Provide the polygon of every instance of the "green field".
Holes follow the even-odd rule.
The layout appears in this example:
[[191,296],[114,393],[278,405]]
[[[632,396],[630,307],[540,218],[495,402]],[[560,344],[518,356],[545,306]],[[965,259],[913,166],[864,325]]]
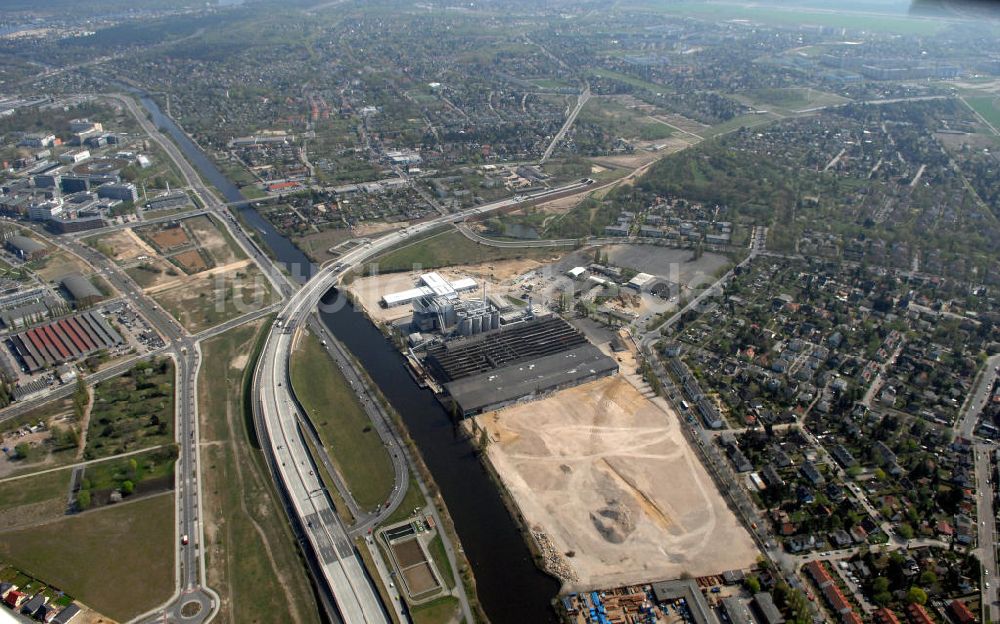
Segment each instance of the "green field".
[[577,85],[563,80],[555,79],[535,79],[528,81],[542,89],[573,89],[577,88]]
[[443,596],[427,603],[412,607],[410,609],[414,624],[447,624],[453,620],[459,605],[458,600],[451,596]]
[[700,2],[685,0],[666,2],[655,0],[630,0],[622,9],[629,8],[710,20],[717,22],[728,20],[745,20],[782,26],[812,25],[872,32],[888,32],[901,34],[928,35],[936,33],[947,25],[943,20],[912,18],[902,15],[889,15],[861,12],[844,12],[801,7],[756,6],[724,2]]
[[[85,466],[81,484],[81,489],[77,497],[78,507],[85,508],[93,503],[92,496],[96,493],[109,493],[113,490],[117,490],[128,496],[132,494],[151,494],[173,489],[174,483],[173,476],[175,462],[177,458],[177,447],[173,445],[122,458],[113,459]],[[86,491],[85,499],[79,498]]]
[[63,501],[67,500],[71,472],[71,468],[64,469],[0,482],[0,511],[5,511],[13,508],[56,499]]
[[623,73],[602,68],[593,68],[590,74],[601,77],[613,79],[632,86],[655,93],[660,93],[666,90],[664,86],[656,83],[645,81]]
[[101,613],[119,621],[126,621],[162,603],[170,597],[174,589],[175,517],[173,495],[160,495],[27,528],[0,532],[0,557],[33,576],[60,588]]
[[779,118],[773,114],[749,114],[739,116],[722,123],[715,125],[704,131],[700,132],[701,135],[708,138],[728,133],[733,131],[741,127],[753,127],[774,121]]
[[809,88],[769,88],[752,90],[742,94],[760,108],[771,106],[793,112],[823,106],[845,103],[851,101],[846,98],[833,94]]
[[414,508],[424,508],[426,501],[414,477],[411,474],[404,499],[397,508],[381,525],[388,526],[406,519],[412,516]]
[[276,613],[294,615],[299,623],[319,624],[318,609],[300,553],[259,450],[255,445],[250,422],[245,416],[243,394],[254,359],[246,359],[266,324],[260,322],[242,326],[202,343],[203,362],[199,377],[199,398],[202,440],[206,443],[202,451],[202,481],[206,520],[206,551],[208,584],[221,595],[221,607],[217,622],[233,623],[273,621]]
[[431,540],[428,546],[429,551],[434,560],[436,566],[443,577],[448,588],[453,589],[456,583],[452,567],[446,553],[440,533]]
[[298,345],[291,362],[291,379],[296,396],[310,418],[322,442],[339,470],[358,505],[369,510],[389,499],[394,483],[394,473],[388,453],[356,395],[339,369],[315,336],[307,333]]
[[94,388],[94,403],[90,418],[84,455],[86,459],[94,459],[173,442],[174,398],[174,362],[166,357],[153,362],[142,362],[125,374],[97,384]]
[[426,269],[465,264],[477,264],[499,260],[533,258],[551,258],[568,249],[546,248],[501,248],[482,245],[468,239],[457,231],[448,229],[390,251],[374,263],[379,272],[398,272],[414,270],[415,266]]
[[665,139],[671,135],[673,131],[670,127],[652,119],[647,115],[639,111],[630,109],[616,101],[606,98],[591,98],[584,106],[577,119],[577,123],[588,123],[596,125],[614,136],[628,139],[651,140]]
[[977,96],[969,96],[963,98],[968,104],[971,107],[999,131],[1000,131],[1000,96],[986,95],[979,95]]

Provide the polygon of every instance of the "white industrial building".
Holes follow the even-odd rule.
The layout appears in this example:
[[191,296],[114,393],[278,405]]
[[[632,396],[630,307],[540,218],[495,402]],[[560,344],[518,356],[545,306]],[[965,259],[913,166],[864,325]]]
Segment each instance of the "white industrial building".
[[627,282],[626,286],[640,292],[649,292],[651,289],[658,281],[656,277],[647,273],[638,273]]
[[473,290],[477,287],[475,280],[467,277],[450,282],[436,272],[421,274],[418,280],[420,285],[414,288],[399,292],[384,295],[380,302],[383,307],[389,308],[409,304],[422,297],[431,295],[449,298],[457,298],[457,293]]

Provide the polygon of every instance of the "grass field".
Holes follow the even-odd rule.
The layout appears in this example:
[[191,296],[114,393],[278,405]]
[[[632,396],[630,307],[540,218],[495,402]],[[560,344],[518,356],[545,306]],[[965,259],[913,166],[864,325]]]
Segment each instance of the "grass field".
[[964,97],[964,99],[972,108],[997,129],[1000,130],[1000,96],[986,95]]
[[851,101],[841,96],[809,88],[769,88],[748,91],[743,94],[760,108],[775,107],[791,112],[822,106],[826,106],[844,103]]
[[149,495],[172,489],[174,485],[174,467],[177,456],[177,447],[172,445],[123,458],[114,459],[85,466],[81,485],[81,492],[87,490],[100,496],[113,490],[118,490],[127,494],[127,482],[131,482],[135,495]]
[[700,134],[705,137],[708,138],[731,132],[741,127],[752,127],[774,121],[780,117],[772,114],[748,114],[739,116],[722,123],[713,126]]
[[656,83],[645,81],[623,73],[601,68],[595,68],[590,71],[596,76],[613,79],[626,84],[655,93],[660,93],[666,90],[664,86]]
[[414,508],[423,508],[426,502],[414,477],[411,474],[408,484],[406,493],[403,500],[396,510],[381,525],[386,526],[406,519],[413,515]]
[[453,620],[459,605],[458,600],[451,596],[444,596],[427,603],[410,608],[414,624],[447,624]]
[[67,499],[71,468],[0,482],[0,511],[54,499],[63,501]]
[[255,447],[243,407],[244,385],[253,362],[252,353],[264,321],[245,325],[202,343],[203,363],[199,378],[199,398],[201,425],[203,491],[206,519],[205,541],[208,584],[221,595],[221,608],[217,621],[226,623],[273,622],[276,614],[282,614],[286,621],[302,624],[319,624],[319,612],[302,559],[259,449]]
[[446,553],[441,536],[438,533],[431,541],[428,546],[429,551],[434,560],[435,565],[443,577],[446,585],[449,589],[453,589],[456,583],[452,567]]
[[125,374],[97,384],[94,389],[94,401],[89,424],[84,455],[86,459],[94,459],[131,451],[141,448],[171,443],[173,439],[174,399],[174,362],[166,357],[152,363],[142,362]]
[[168,494],[65,518],[35,527],[0,532],[0,556],[25,572],[60,588],[100,612],[120,621],[126,621],[169,599],[174,589],[174,547],[177,539],[174,528],[174,497]]
[[589,123],[601,127],[604,131],[619,137],[628,139],[651,140],[665,139],[671,135],[673,131],[669,126],[652,120],[649,116],[636,110],[631,109],[612,99],[599,97],[590,99],[585,105],[578,116],[577,123]]
[[370,509],[387,500],[392,491],[394,473],[388,453],[354,392],[336,365],[315,336],[307,333],[298,345],[291,360],[291,379],[297,397],[318,431],[320,439],[327,449],[360,507]]
[[413,270],[415,265],[428,269],[465,264],[479,264],[485,262],[510,259],[539,258],[550,258],[568,249],[544,248],[500,248],[487,246],[471,241],[457,231],[447,229],[391,251],[376,260],[375,264],[380,272],[396,272]]

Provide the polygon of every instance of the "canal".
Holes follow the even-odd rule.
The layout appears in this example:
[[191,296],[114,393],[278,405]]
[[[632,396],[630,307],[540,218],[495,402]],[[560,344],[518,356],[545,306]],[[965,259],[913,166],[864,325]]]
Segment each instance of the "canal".
[[[403,357],[370,321],[333,290],[326,294],[320,316],[330,331],[350,349],[401,416],[441,492],[475,576],[478,597],[491,622],[546,623],[557,621],[549,603],[559,590],[559,583],[536,567],[522,537],[470,443],[459,434],[445,410],[429,390],[420,388],[406,370]],[[132,90],[150,114],[153,122],[170,136],[203,178],[220,192],[225,201],[236,206],[242,220],[257,231],[259,238],[293,276],[307,277],[313,275],[314,268],[304,253],[252,208],[237,186],[229,180],[173,120],[166,116],[148,94]]]

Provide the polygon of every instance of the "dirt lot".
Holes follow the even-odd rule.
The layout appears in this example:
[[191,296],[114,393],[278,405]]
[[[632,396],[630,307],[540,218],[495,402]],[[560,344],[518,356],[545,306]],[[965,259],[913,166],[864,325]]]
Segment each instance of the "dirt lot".
[[174,281],[182,275],[182,271],[175,266],[158,257],[145,259],[134,266],[126,268],[125,271],[142,289],[155,288]]
[[182,267],[188,274],[194,274],[205,270],[209,268],[201,254],[198,250],[188,250],[172,256]]
[[673,282],[688,285],[694,280],[709,279],[709,283],[714,281],[713,274],[730,262],[725,256],[712,253],[705,253],[697,260],[693,262],[693,251],[688,249],[677,249],[646,245],[611,245],[603,248],[613,264],[663,277]]
[[254,311],[271,303],[273,294],[266,278],[250,260],[242,260],[223,267],[219,267],[177,279],[172,282],[145,290],[190,332],[198,332],[240,315]]
[[157,252],[130,229],[122,229],[102,236],[98,239],[102,252],[106,252],[113,261],[120,262],[127,262],[142,256],[155,256]]
[[203,250],[219,265],[228,264],[246,257],[242,251],[234,248],[212,220],[206,216],[199,216],[188,219],[183,222],[190,230],[192,234],[197,240]]
[[425,562],[416,566],[408,568],[403,571],[407,586],[410,590],[413,596],[419,596],[439,587],[428,564]]
[[40,266],[35,270],[38,277],[45,281],[55,281],[69,274],[77,273],[87,276],[93,274],[93,269],[79,257],[63,250],[53,248],[52,252],[46,257],[40,260],[32,261],[28,266]]
[[152,231],[148,231],[144,234],[163,252],[181,247],[190,243],[190,240],[185,231],[182,227],[170,227]]
[[679,421],[661,399],[649,400],[620,375],[564,391],[542,400],[478,417],[492,438],[487,454],[533,531],[545,534],[573,573],[564,589],[614,586],[662,578],[677,578],[685,572],[697,576],[753,565],[757,552],[750,537],[732,513],[682,435]]

